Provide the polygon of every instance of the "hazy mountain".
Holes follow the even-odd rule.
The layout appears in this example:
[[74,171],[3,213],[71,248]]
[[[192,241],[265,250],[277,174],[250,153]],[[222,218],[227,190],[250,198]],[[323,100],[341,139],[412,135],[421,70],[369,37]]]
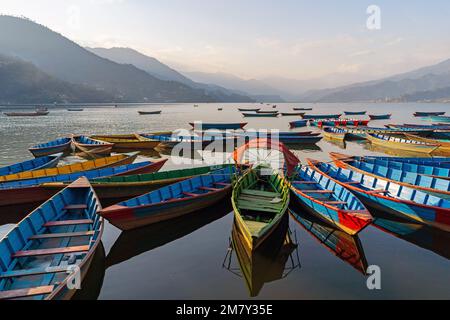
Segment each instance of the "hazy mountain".
[[85,48],[99,56],[120,64],[130,64],[142,70],[159,79],[169,81],[176,81],[184,84],[192,88],[205,90],[203,91],[214,100],[224,102],[250,102],[254,101],[243,92],[236,92],[216,85],[199,83],[193,81],[172,68],[162,63],[156,59],[129,48],[112,48],[108,49],[104,48]]
[[171,81],[163,81],[131,65],[119,64],[100,57],[86,50],[75,43],[43,26],[26,19],[8,16],[0,16],[0,44],[0,53],[21,58],[32,63],[45,72],[62,80],[75,83],[87,85],[113,94],[115,100],[122,101],[183,102],[210,102],[216,101],[200,89],[194,89],[182,83]]
[[403,96],[401,100],[404,101],[408,102],[427,101],[435,101],[450,102],[450,87],[444,87],[446,88],[442,88],[435,90],[429,91],[425,91],[417,92]]
[[111,101],[112,97],[110,94],[81,85],[68,83],[55,78],[43,72],[30,63],[17,59],[0,55],[0,103],[4,104],[51,103],[56,102],[60,103],[69,102],[77,103],[96,102],[98,103]]

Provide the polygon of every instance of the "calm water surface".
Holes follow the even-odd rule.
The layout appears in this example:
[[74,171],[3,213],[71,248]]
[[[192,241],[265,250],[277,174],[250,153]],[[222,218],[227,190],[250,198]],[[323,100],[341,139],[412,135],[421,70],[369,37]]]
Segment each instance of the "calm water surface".
[[[359,239],[350,238],[302,213],[298,207],[292,207],[301,218],[290,217],[289,228],[297,248],[286,253],[283,259],[259,262],[254,268],[253,284],[259,283],[260,287],[254,295],[262,299],[330,299],[429,298],[450,299],[450,234],[411,223],[394,219],[381,213],[373,213],[377,223],[360,232]],[[78,298],[95,299],[251,299],[235,250],[229,250],[233,219],[232,211],[227,201],[214,207],[177,220],[126,233],[106,223],[102,249],[97,252],[95,260]],[[136,111],[144,109],[160,109],[162,106],[151,106],[108,108],[88,108],[81,112],[68,112],[64,109],[52,109],[49,116],[33,118],[10,118],[0,115],[0,167],[31,158],[27,149],[38,142],[44,142],[69,134],[97,134],[163,131],[189,127],[186,123],[197,120],[216,122],[249,122],[247,128],[259,128],[288,130],[288,123],[296,117],[262,118],[249,118],[244,120],[237,110],[238,105],[216,104],[201,104],[195,109],[192,104],[186,105],[165,105],[161,116],[139,116]],[[379,127],[389,123],[420,123],[421,119],[411,117],[414,110],[450,111],[449,105],[439,104],[316,104],[312,113],[335,113],[347,110],[366,110],[370,113],[393,113],[392,119],[387,121],[374,121],[369,125]],[[327,153],[333,151],[356,155],[383,155],[383,150],[371,150],[362,142],[348,142],[342,146],[323,140],[314,148],[293,150],[302,161],[308,157],[329,161]],[[367,290],[366,277],[358,269],[362,265],[376,265],[381,268],[382,290]],[[0,209],[1,216],[7,223],[0,227],[0,235],[5,233],[25,212],[20,215]],[[293,104],[280,104],[278,110],[291,112],[293,107],[311,105]],[[171,158],[162,170],[168,170],[176,167]],[[150,154],[152,159],[169,155]],[[270,266],[277,266],[272,273],[268,272]],[[252,104],[242,104],[238,107],[250,107]],[[217,111],[217,107],[223,107],[224,111]],[[273,110],[268,105],[262,108]]]

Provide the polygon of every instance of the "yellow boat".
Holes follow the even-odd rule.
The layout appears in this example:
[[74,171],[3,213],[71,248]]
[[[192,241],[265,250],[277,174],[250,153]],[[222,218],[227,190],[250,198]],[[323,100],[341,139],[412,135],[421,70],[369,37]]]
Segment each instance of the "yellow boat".
[[405,133],[404,135],[409,139],[433,144],[438,144],[439,146],[435,151],[435,152],[448,153],[450,152],[450,142],[449,140],[445,141],[441,140],[426,138],[415,135]]
[[429,154],[439,148],[439,144],[433,144],[419,141],[415,140],[404,139],[387,135],[373,134],[367,133],[366,137],[372,144],[395,149],[398,150],[403,150],[408,151],[419,152]]
[[133,135],[127,135],[119,136],[121,135],[113,136],[91,136],[92,140],[93,139],[104,141],[110,143],[114,143],[114,149],[136,149],[140,150],[145,149],[153,149],[160,145],[159,141],[148,139],[138,134]]
[[87,171],[106,168],[119,166],[133,163],[139,153],[132,153],[130,154],[123,154],[77,163],[54,168],[44,169],[33,171],[23,172],[15,174],[0,176],[0,182],[15,181],[19,180],[32,179],[43,177],[56,176],[56,175],[76,173],[77,172]]

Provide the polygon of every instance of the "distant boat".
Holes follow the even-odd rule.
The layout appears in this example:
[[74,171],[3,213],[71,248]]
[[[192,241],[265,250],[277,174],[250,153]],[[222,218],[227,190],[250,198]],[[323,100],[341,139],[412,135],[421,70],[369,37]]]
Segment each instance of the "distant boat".
[[218,111],[223,111],[223,108],[218,108]]
[[430,116],[428,119],[434,122],[441,122],[446,123],[450,122],[450,116]]
[[139,111],[137,112],[141,115],[153,115],[160,114],[163,112],[160,110],[156,111]]
[[239,111],[248,112],[256,112],[262,110],[259,108],[238,108]]
[[298,111],[310,111],[314,109],[312,108],[308,108],[294,107],[293,110]]
[[380,115],[369,115],[370,119],[373,120],[385,120],[390,119],[392,115],[390,114],[384,114]]
[[197,125],[202,127],[203,130],[217,129],[224,130],[233,130],[242,129],[248,124],[246,123],[203,123],[200,122],[196,123],[189,123],[194,129]]
[[331,127],[340,126],[356,126],[354,127],[363,126],[367,126],[370,121],[370,120],[348,119],[319,119],[317,120],[311,120],[310,122],[310,126],[320,127],[327,126]]
[[413,115],[416,117],[420,117],[433,116],[441,116],[445,114],[445,112],[415,112]]
[[303,116],[306,114],[303,112],[282,112],[281,115],[284,116]]
[[82,108],[68,108],[67,111],[74,112],[80,112],[85,110]]
[[278,113],[242,113],[244,117],[278,117]]
[[264,111],[259,110],[261,111],[256,111],[256,113],[261,114],[278,114],[278,111],[270,111],[262,110]]
[[33,112],[5,112],[4,114],[9,117],[30,117],[45,116],[49,114],[49,112],[47,111],[35,111]]
[[366,111],[344,111],[344,114],[347,115],[365,115],[366,113]]
[[340,118],[342,114],[326,114],[322,115],[316,114],[305,114],[303,117],[303,119],[336,119]]
[[288,123],[290,124],[290,128],[296,128],[303,127],[307,126],[308,121],[306,120],[297,120],[299,121],[295,121]]

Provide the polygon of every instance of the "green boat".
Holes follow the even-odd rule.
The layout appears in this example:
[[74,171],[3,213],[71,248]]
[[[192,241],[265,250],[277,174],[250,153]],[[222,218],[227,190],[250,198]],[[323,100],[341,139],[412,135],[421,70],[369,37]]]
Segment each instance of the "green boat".
[[256,250],[274,231],[286,213],[289,203],[290,196],[288,183],[280,174],[269,167],[261,165],[247,170],[234,186],[232,196],[232,203],[235,216],[236,226],[244,237],[246,245],[251,251]]

